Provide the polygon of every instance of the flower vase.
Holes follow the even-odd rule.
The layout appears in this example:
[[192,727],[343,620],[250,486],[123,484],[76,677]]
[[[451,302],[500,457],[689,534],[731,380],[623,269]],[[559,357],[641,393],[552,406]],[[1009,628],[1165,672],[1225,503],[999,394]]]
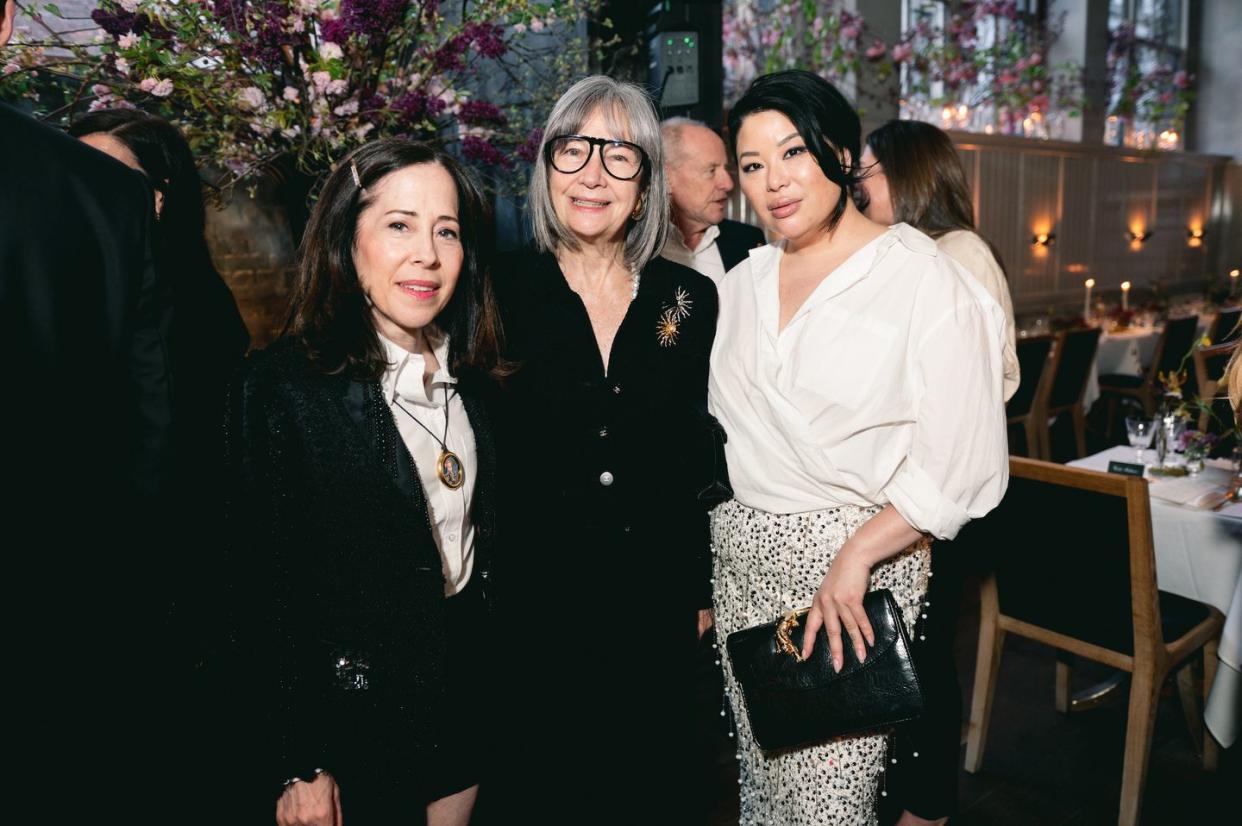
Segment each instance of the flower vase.
[[1187,451],[1184,453],[1185,461],[1185,468],[1189,474],[1194,475],[1203,471],[1205,467],[1205,455],[1197,451]]

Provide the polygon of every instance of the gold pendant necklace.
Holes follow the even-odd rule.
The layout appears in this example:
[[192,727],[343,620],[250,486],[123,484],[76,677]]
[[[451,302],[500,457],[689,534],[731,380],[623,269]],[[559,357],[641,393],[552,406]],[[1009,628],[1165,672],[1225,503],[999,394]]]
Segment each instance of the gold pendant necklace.
[[448,432],[450,411],[446,384],[444,390],[445,427],[443,438],[437,437],[435,433],[405,408],[394,397],[393,404],[397,407],[437,441],[442,449],[436,461],[436,472],[440,482],[450,489],[457,490],[463,486],[466,476],[464,466],[460,458],[448,448],[446,443]]

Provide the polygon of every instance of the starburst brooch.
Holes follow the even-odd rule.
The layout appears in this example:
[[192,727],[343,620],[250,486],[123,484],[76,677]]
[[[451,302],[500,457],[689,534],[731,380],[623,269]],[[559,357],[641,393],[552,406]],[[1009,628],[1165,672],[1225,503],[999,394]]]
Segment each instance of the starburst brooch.
[[657,341],[663,347],[671,347],[676,343],[679,332],[679,321],[675,308],[666,308],[662,314],[657,324]]

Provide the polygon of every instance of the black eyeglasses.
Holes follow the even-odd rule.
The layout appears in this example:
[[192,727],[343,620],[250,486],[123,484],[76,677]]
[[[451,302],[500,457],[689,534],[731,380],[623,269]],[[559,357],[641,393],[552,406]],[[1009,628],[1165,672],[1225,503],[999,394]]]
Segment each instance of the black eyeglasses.
[[581,170],[588,164],[596,146],[600,147],[600,153],[604,169],[610,176],[623,181],[631,180],[638,176],[648,164],[647,153],[639,146],[630,142],[579,135],[562,135],[551,139],[545,146],[546,160],[558,171],[564,174],[572,174]]

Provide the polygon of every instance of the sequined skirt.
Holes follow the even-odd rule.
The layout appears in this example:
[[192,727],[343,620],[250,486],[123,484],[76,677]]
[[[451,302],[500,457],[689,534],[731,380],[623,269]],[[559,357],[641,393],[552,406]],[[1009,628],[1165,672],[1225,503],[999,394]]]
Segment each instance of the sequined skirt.
[[[729,501],[716,508],[710,517],[714,566],[714,603],[718,638],[723,641],[731,632],[769,621],[786,612],[810,604],[836,554],[853,533],[879,511],[878,507],[843,506],[799,514],[773,514]],[[876,823],[875,805],[885,763],[885,733],[850,736],[810,746],[769,752],[762,751],[754,742],[728,658],[722,649],[727,695],[734,714],[740,775],[740,824],[770,826],[867,825]],[[925,547],[906,550],[873,569],[870,587],[891,589],[909,629],[919,616],[930,573],[930,552]]]

